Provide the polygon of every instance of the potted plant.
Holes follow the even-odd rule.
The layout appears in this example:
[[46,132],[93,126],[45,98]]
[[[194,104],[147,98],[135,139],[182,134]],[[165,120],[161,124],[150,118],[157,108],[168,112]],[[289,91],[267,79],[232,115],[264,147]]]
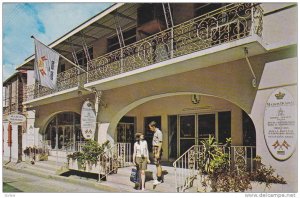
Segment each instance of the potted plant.
[[79,170],[82,171],[86,172],[99,173],[99,160],[100,154],[104,152],[105,149],[109,147],[109,141],[106,142],[101,145],[97,142],[93,140],[90,140],[86,142],[86,144],[82,147],[82,151],[78,152],[75,152],[67,156],[69,169]]

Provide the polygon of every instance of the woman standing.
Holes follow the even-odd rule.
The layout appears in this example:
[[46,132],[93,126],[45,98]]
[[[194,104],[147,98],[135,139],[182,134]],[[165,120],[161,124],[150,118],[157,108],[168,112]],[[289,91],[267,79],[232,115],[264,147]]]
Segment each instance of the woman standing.
[[141,182],[140,180],[142,192],[143,191],[145,190],[145,170],[147,170],[147,163],[150,163],[149,156],[148,147],[147,143],[144,139],[144,135],[140,133],[137,133],[136,136],[136,140],[137,140],[134,145],[133,161],[134,163],[137,167],[137,169],[139,172],[141,180]]

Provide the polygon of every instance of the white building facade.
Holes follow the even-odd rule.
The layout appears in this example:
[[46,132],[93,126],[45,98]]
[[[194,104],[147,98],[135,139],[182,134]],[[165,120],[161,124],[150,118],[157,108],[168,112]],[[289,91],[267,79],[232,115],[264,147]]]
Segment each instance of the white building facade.
[[[297,63],[297,5],[292,3],[232,4],[213,3],[209,4],[172,4],[168,5],[143,3],[131,4],[118,3],[84,23],[49,45],[52,48],[82,66],[88,72],[84,72],[60,59],[57,90],[50,90],[33,81],[33,55],[18,69],[28,69],[26,99],[23,103],[28,111],[27,132],[23,136],[23,149],[27,146],[25,142],[39,146],[47,145],[51,151],[76,150],[84,140],[80,127],[80,116],[83,103],[88,99],[94,103],[97,113],[97,125],[94,139],[101,143],[109,139],[114,144],[120,142],[134,143],[134,133],[141,132],[145,134],[146,140],[150,143],[153,135],[148,128],[148,122],[155,120],[164,134],[162,160],[173,162],[192,146],[200,144],[203,139],[213,136],[220,144],[224,144],[227,138],[232,138],[232,145],[248,148],[243,152],[245,161],[252,160],[256,155],[261,156],[262,162],[275,168],[277,173],[285,178],[288,183],[277,192],[297,192],[297,140]],[[281,107],[287,117],[285,121],[268,114],[271,102],[274,97],[280,100],[274,111]],[[295,106],[294,111],[290,110],[290,106],[280,106],[282,102]],[[274,128],[270,120],[282,128]],[[272,145],[277,137],[279,146]],[[288,144],[283,144],[284,139]]]

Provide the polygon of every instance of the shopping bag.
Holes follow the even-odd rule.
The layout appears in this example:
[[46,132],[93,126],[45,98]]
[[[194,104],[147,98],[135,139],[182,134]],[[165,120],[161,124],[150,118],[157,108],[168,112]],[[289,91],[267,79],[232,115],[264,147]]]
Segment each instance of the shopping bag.
[[130,181],[134,183],[139,183],[139,171],[137,169],[133,168],[132,169],[130,177]]

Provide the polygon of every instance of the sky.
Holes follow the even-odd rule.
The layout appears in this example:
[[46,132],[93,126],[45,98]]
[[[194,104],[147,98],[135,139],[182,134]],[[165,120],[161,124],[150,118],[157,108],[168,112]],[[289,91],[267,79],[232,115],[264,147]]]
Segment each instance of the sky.
[[2,8],[2,75],[3,82],[15,72],[15,68],[24,62],[24,60],[34,54],[34,46],[33,39],[29,37],[33,35],[42,42],[48,45],[74,28],[95,15],[112,5],[112,3],[57,3],[54,2],[50,3],[3,3]]

